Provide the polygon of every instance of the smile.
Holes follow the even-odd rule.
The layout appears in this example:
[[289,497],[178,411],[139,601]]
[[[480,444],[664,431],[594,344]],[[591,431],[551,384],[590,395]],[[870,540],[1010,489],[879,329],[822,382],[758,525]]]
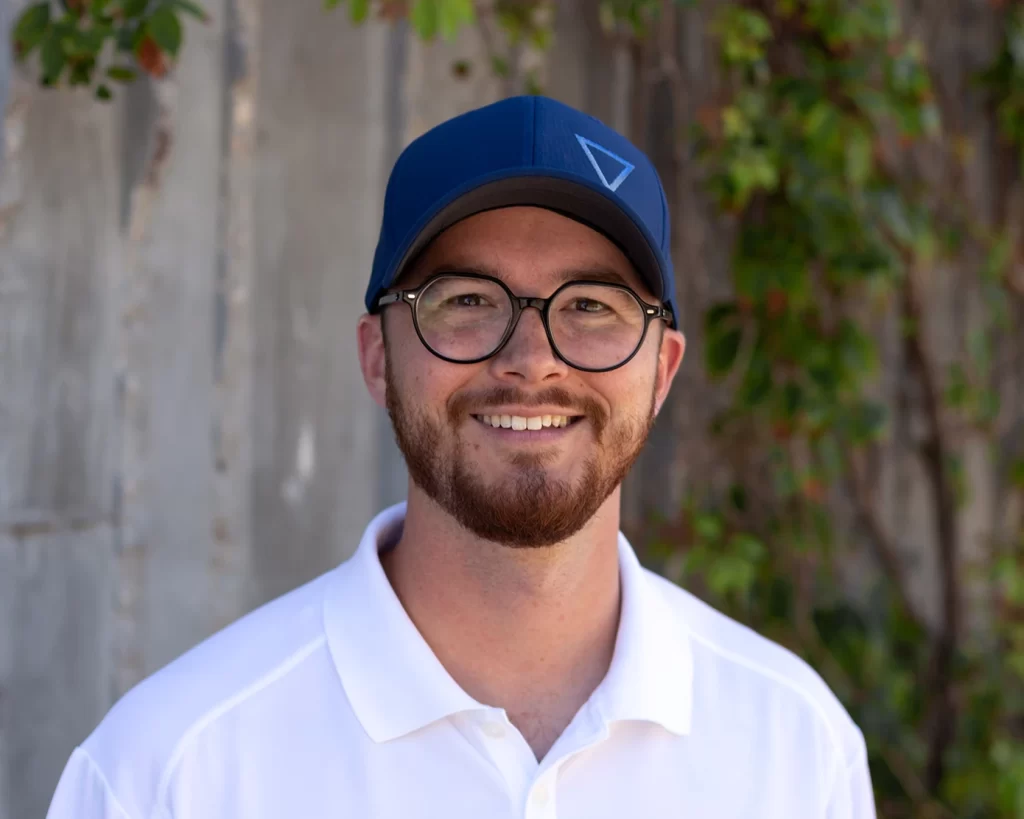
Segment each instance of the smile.
[[496,415],[473,415],[477,420],[486,425],[496,428],[510,429],[516,431],[539,430],[549,427],[561,428],[569,426],[582,418],[582,416],[550,415],[525,416],[502,414]]

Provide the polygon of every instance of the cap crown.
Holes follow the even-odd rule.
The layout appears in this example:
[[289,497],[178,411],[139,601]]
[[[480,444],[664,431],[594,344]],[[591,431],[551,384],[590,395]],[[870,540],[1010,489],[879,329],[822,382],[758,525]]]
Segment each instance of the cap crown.
[[634,221],[659,261],[661,282],[651,282],[652,290],[667,303],[674,297],[669,249],[669,223],[664,193],[656,171],[647,156],[622,136],[596,119],[557,101],[540,96],[523,96],[506,99],[448,120],[419,137],[404,150],[394,166],[386,190],[383,222],[366,299],[367,309],[372,311],[378,295],[391,285],[415,240],[438,212],[464,194],[487,183],[515,177],[546,177],[572,182],[608,197]]

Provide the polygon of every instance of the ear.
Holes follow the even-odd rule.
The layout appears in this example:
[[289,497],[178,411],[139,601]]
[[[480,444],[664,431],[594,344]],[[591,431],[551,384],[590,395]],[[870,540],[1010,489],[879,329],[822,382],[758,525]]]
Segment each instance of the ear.
[[358,352],[361,369],[364,381],[371,396],[380,407],[386,407],[386,360],[384,340],[381,324],[382,316],[365,314],[360,317],[357,327]]
[[669,390],[681,364],[685,353],[686,341],[684,335],[677,330],[666,327],[663,334],[659,351],[655,401],[655,415],[659,412],[668,394]]

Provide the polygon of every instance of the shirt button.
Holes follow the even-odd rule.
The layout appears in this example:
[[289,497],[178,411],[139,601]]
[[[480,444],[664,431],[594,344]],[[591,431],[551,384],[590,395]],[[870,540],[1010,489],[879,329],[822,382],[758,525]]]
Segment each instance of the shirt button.
[[541,807],[547,804],[550,798],[550,789],[547,784],[539,784],[535,789],[532,797],[532,801],[536,806]]
[[505,728],[500,723],[488,722],[483,725],[483,730],[486,735],[487,736],[493,739],[502,739],[505,735]]

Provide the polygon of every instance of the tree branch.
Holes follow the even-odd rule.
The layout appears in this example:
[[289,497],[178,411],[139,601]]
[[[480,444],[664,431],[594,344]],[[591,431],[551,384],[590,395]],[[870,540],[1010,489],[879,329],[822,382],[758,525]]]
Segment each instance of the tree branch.
[[912,602],[905,570],[894,541],[885,528],[878,513],[873,489],[867,477],[861,454],[854,450],[847,459],[847,475],[853,488],[853,496],[856,510],[869,535],[877,558],[883,570],[892,582],[901,605],[909,619],[917,626],[923,628],[924,620]]
[[901,296],[902,315],[909,325],[903,340],[908,360],[916,372],[923,394],[923,407],[930,430],[920,449],[933,495],[941,577],[942,622],[935,642],[926,684],[929,697],[929,749],[925,778],[928,789],[935,793],[944,775],[945,754],[953,738],[956,707],[953,696],[952,671],[961,621],[961,592],[957,578],[958,553],[955,492],[946,467],[950,447],[942,413],[942,399],[935,366],[924,343],[922,304],[915,280],[915,266],[912,259],[908,260]]

